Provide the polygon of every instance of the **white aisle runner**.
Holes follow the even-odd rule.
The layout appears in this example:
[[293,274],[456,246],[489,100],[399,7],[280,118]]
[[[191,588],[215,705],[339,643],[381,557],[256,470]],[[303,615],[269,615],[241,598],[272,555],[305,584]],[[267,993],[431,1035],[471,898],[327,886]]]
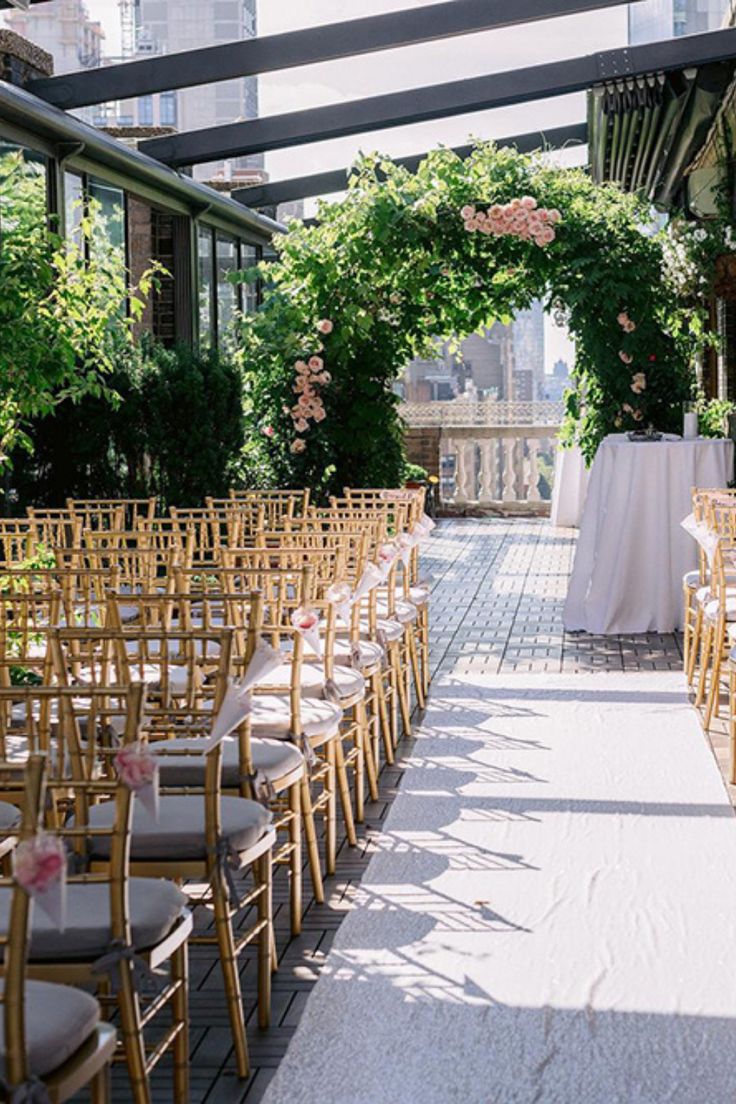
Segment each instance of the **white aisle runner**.
[[267,1104],[666,1104],[732,1104],[736,1096],[736,823],[714,760],[677,674],[462,676],[434,686],[431,705],[379,846],[361,885],[357,908],[344,921],[285,1058],[265,1096]]

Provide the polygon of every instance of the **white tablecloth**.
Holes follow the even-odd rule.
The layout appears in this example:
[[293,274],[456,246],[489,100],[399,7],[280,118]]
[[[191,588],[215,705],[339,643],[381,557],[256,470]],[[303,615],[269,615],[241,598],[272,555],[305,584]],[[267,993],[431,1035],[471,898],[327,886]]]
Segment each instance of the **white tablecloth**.
[[585,464],[581,451],[578,447],[564,448],[557,446],[555,454],[555,464],[550,517],[551,524],[556,527],[579,527],[587,493],[590,473]]
[[564,613],[565,629],[600,634],[669,632],[682,627],[682,576],[697,567],[697,545],[681,526],[682,519],[690,512],[692,487],[724,487],[733,474],[733,442],[724,440],[664,441],[656,443],[630,443],[624,435],[611,435],[600,446],[593,465]]

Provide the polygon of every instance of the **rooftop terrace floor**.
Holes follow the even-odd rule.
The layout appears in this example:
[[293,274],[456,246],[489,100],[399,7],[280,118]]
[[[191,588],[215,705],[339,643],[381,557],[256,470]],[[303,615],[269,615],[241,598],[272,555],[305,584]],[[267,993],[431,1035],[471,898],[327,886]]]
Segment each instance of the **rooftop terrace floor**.
[[[562,610],[574,553],[576,532],[552,528],[546,519],[455,519],[440,521],[423,555],[423,572],[432,576],[432,659],[435,676],[551,672],[564,674],[678,671],[682,665],[681,639],[672,634],[601,637],[564,633]],[[367,821],[359,830],[359,847],[341,846],[336,877],[326,880],[327,903],[308,903],[302,936],[290,938],[288,928],[288,895],[285,877],[280,872],[275,879],[276,932],[280,962],[273,980],[273,1022],[269,1032],[259,1032],[253,1021],[255,970],[254,959],[245,959],[243,981],[249,1012],[249,1040],[253,1070],[250,1080],[242,1083],[233,1074],[230,1040],[218,966],[212,948],[195,947],[191,952],[192,992],[191,996],[192,1104],[254,1104],[261,1099],[289,1043],[341,922],[358,894],[362,874],[376,849],[383,822],[402,779],[403,758],[411,754],[413,741],[403,742],[395,765],[382,771],[379,803],[367,806]],[[154,1076],[154,1101],[170,1104],[170,1072],[165,1068]],[[115,1073],[115,1101],[129,1101],[124,1073]],[[725,742],[718,734],[713,741],[718,761],[725,761]]]

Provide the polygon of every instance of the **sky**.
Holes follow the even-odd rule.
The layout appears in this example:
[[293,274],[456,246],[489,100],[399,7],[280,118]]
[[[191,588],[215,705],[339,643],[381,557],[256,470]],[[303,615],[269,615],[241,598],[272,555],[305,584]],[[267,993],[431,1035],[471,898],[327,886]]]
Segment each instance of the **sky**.
[[[627,34],[627,6],[487,32],[261,76],[259,83],[260,111],[264,116],[537,64],[625,45]],[[585,120],[585,97],[581,94],[348,137],[268,154],[265,167],[273,180],[348,166],[360,152],[380,151],[390,156],[420,153],[440,144],[461,145],[473,137],[504,137]],[[425,0],[258,0],[258,34],[265,35],[411,7],[423,8]],[[120,48],[118,0],[86,0],[91,16],[104,24],[108,54],[117,54]],[[548,369],[559,356],[570,360],[572,351],[565,334],[549,322],[546,335]],[[582,163],[582,151],[569,151],[558,156],[560,163]]]

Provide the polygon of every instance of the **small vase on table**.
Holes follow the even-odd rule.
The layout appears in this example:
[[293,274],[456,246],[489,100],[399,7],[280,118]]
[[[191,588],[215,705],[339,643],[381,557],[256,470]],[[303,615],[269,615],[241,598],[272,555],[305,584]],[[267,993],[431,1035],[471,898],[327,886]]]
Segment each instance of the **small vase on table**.
[[683,440],[693,440],[698,438],[698,415],[695,403],[685,403],[683,406]]

